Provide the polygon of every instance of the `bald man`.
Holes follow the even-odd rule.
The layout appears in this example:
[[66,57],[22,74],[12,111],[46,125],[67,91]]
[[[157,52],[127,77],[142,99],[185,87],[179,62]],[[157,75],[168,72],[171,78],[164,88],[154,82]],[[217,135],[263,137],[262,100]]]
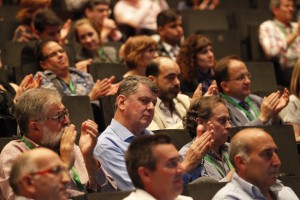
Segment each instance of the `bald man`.
[[68,175],[68,171],[63,164],[59,156],[53,151],[49,149],[43,148],[37,148],[26,152],[20,155],[15,161],[12,167],[9,179],[10,184],[15,194],[21,196],[36,200],[68,200],[68,194],[66,188],[70,180]]
[[290,188],[283,185],[276,179],[281,165],[281,162],[276,152],[278,148],[273,139],[268,133],[261,129],[249,128],[241,131],[236,134],[231,141],[229,155],[231,162],[235,168],[236,172],[233,176],[232,181],[223,188],[214,196],[213,200],[234,199],[248,200],[257,199],[266,199],[289,200],[295,200],[299,199],[294,192]]

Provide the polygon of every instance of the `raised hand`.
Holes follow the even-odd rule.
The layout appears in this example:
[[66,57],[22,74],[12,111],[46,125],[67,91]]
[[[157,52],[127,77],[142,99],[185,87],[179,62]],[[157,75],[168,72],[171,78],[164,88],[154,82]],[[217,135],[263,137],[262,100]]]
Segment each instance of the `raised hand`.
[[74,164],[75,158],[74,151],[74,147],[76,136],[77,133],[74,125],[72,124],[69,126],[64,128],[63,134],[61,139],[60,148],[60,155],[61,159],[67,168],[70,169]]
[[186,172],[190,172],[194,170],[197,166],[198,167],[207,151],[211,146],[213,142],[214,134],[214,129],[213,125],[209,122],[208,121],[207,129],[204,133],[204,126],[200,124],[197,128],[197,135],[191,146],[190,146],[182,163],[182,165]]
[[290,94],[288,89],[286,87],[283,92],[283,93],[279,99],[279,101],[275,109],[275,114],[277,114],[285,107],[286,107],[289,101],[289,96]]
[[267,122],[272,118],[275,113],[275,110],[279,102],[280,94],[280,92],[278,91],[276,92],[271,93],[268,97],[264,97],[261,106],[261,111],[259,117],[259,118],[262,123],[266,123]]

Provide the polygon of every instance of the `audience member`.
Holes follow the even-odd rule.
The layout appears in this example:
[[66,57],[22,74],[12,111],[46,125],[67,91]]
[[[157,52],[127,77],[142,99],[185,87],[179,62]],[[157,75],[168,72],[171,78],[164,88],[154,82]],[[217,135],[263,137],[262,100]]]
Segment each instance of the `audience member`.
[[269,96],[262,98],[254,94],[250,94],[251,74],[249,73],[245,64],[241,59],[236,56],[228,56],[221,59],[217,64],[215,70],[215,77],[218,87],[221,92],[221,96],[227,101],[227,106],[229,110],[230,118],[230,122],[232,126],[246,126],[263,125],[275,123],[279,123],[279,118],[278,113],[288,104],[289,98],[289,92],[286,88],[281,96],[279,91],[271,93]]
[[[153,134],[146,129],[152,121],[154,114],[154,108],[156,104],[158,89],[156,85],[147,78],[142,76],[130,76],[122,80],[119,87],[116,102],[116,111],[111,123],[103,133],[99,136],[97,145],[94,150],[94,155],[101,163],[104,169],[116,180],[118,188],[122,190],[132,190],[134,187],[127,172],[125,164],[124,155],[133,139],[142,135]],[[195,165],[199,165],[200,162],[193,160],[193,157],[202,158],[211,142],[213,131],[211,126],[204,134],[197,139],[192,149],[188,151],[186,157],[182,163],[185,171],[190,171]]]
[[88,18],[93,25],[97,31],[99,35],[99,38],[101,38],[101,42],[103,43],[111,41],[120,41],[122,38],[122,33],[119,31],[117,26],[114,20],[109,18],[110,14],[111,14],[111,10],[109,6],[109,0],[90,0],[85,4],[84,9],[85,16]]
[[261,129],[256,129],[252,128],[250,129],[245,129],[236,134],[231,141],[229,154],[231,162],[236,170],[231,181],[214,196],[212,200],[235,199],[241,200],[262,199],[294,200],[298,200],[298,198],[291,188],[284,186],[277,178],[279,169],[281,165],[281,162],[276,152],[278,148],[270,135]]
[[214,131],[213,142],[210,147],[210,148],[203,158],[200,165],[196,166],[183,178],[186,184],[195,180],[200,177],[207,176],[214,179],[218,181],[223,180],[230,180],[232,173],[229,173],[233,168],[229,160],[228,149],[229,151],[229,145],[227,142],[229,135],[231,126],[229,122],[229,115],[228,110],[226,106],[226,102],[220,97],[216,95],[208,96],[196,99],[192,102],[190,107],[187,112],[186,116],[183,121],[184,123],[184,127],[190,135],[193,140],[180,149],[180,154],[183,159],[188,149],[190,149],[198,135],[197,134],[197,125],[203,125],[203,130],[207,130],[208,126],[212,124]]
[[25,197],[36,200],[68,200],[67,186],[70,182],[70,178],[68,175],[68,170],[62,162],[59,156],[54,152],[49,149],[43,148],[39,148],[24,153],[16,158],[13,164],[9,178],[9,182],[11,187],[16,195]]
[[68,192],[72,196],[81,194],[87,190],[98,191],[114,190],[114,183],[107,176],[101,165],[93,156],[93,150],[96,143],[96,139],[98,132],[98,127],[95,122],[88,120],[82,123],[79,147],[74,144],[76,136],[75,126],[70,124],[69,113],[61,101],[61,97],[57,91],[49,89],[32,89],[27,91],[18,99],[15,108],[15,113],[22,137],[22,139],[10,141],[3,149],[0,156],[0,184],[2,199],[10,200],[14,199],[14,195],[9,185],[8,180],[12,165],[17,156],[32,149],[39,147],[44,147],[49,148],[58,153],[70,172],[71,181]]
[[219,6],[220,2],[219,0],[185,0],[181,0],[178,2],[177,9],[180,10],[192,9],[197,10],[213,10],[217,7]]
[[89,73],[82,72],[74,68],[70,67],[69,59],[64,48],[58,43],[54,41],[48,40],[44,40],[39,44],[37,54],[37,58],[40,64],[44,71],[43,72],[39,72],[35,75],[41,75],[42,77],[41,87],[55,89],[59,91],[63,95],[71,96],[74,95],[88,95],[91,101],[98,100],[102,96],[115,94],[117,89],[117,84],[112,84],[114,77],[106,78],[102,80],[97,80],[95,84],[92,77]]
[[169,4],[164,0],[159,0],[155,1],[149,0],[121,0],[116,3],[114,10],[114,16],[118,24],[122,24],[127,25],[134,28],[138,34],[143,34],[150,35],[155,34],[157,29],[156,20],[158,14],[163,10],[167,9]]
[[274,18],[273,20],[269,20],[262,23],[259,28],[259,40],[262,47],[266,55],[274,60],[276,65],[276,75],[278,84],[289,87],[293,68],[300,54],[300,37],[298,37],[300,34],[300,20],[298,23],[292,22],[294,10],[294,0],[270,0],[270,8]]
[[183,36],[182,18],[181,18],[180,14],[176,11],[171,9],[167,9],[160,12],[157,17],[157,33],[159,34],[160,38],[158,42],[158,55],[161,56],[165,56],[169,57],[175,61],[177,56],[179,53],[180,46],[180,42]]
[[131,143],[125,156],[125,160],[128,173],[134,185],[137,189],[130,194],[125,200],[155,199],[160,200],[188,200],[193,198],[182,196],[180,195],[182,191],[182,180],[183,168],[179,162],[179,155],[177,150],[171,142],[171,140],[168,136],[162,135],[150,135],[148,136],[144,136],[137,138]]
[[13,40],[15,42],[26,42],[38,40],[39,38],[38,34],[37,34],[33,25],[33,19],[37,12],[38,12],[43,9],[51,7],[50,6],[52,1],[50,0],[34,0],[36,1],[28,0],[21,0],[19,4],[19,9],[17,15],[18,20],[22,23],[18,26],[14,33]]
[[201,82],[203,93],[207,92],[208,88],[212,83],[214,79],[214,74],[215,60],[212,46],[212,42],[207,37],[203,35],[193,34],[186,39],[183,43],[180,49],[179,55],[177,57],[177,62],[180,67],[182,74],[181,89],[182,93],[187,94],[193,93]]
[[127,67],[129,69],[127,73],[124,74],[124,78],[125,77],[132,75],[136,75],[145,76],[145,71],[147,66],[153,59],[153,58],[157,57],[157,44],[151,37],[147,36],[133,36],[135,37],[131,37],[126,41],[124,49],[124,60]]
[[[101,46],[101,42],[99,37],[99,33],[96,30],[92,25],[90,21],[86,19],[81,19],[76,22],[74,27],[75,31],[76,40],[80,43],[82,47],[80,52],[77,54],[76,58],[79,62],[80,61],[88,59],[93,59],[93,62],[108,62],[113,63],[118,62],[117,56],[117,52],[115,48],[109,46],[105,47]],[[85,72],[87,71],[85,67]]]
[[155,113],[152,121],[148,128],[150,130],[167,129],[183,129],[182,120],[186,113],[190,105],[190,99],[187,95],[179,94],[180,90],[180,75],[181,75],[179,67],[176,62],[166,57],[158,57],[153,60],[147,67],[146,72],[146,76],[157,85],[158,89],[158,94],[157,103],[155,107]]
[[296,142],[300,142],[300,92],[300,81],[299,83],[300,77],[300,59],[298,59],[294,68],[291,81],[290,88],[291,95],[289,97],[289,102],[288,104],[279,114],[283,122],[294,125],[293,126],[295,135]]
[[[61,28],[62,23],[60,19],[58,17],[52,10],[48,9],[43,9],[38,12],[35,16],[33,21],[35,29],[35,33],[36,33],[38,37],[37,40],[32,43],[27,45],[22,49],[21,56],[21,66],[24,68],[32,68],[34,67],[36,71],[37,71],[41,70],[38,62],[36,56],[36,51],[37,45],[40,40],[47,39],[51,39],[58,42],[62,44],[65,39],[69,33],[70,25],[71,21],[69,21],[65,24],[64,28]],[[68,48],[68,53],[69,57],[73,58],[74,57],[71,51]],[[73,60],[70,62],[75,63]]]
[[151,133],[146,128],[151,123],[154,113],[154,107],[156,103],[157,94],[158,90],[157,86],[146,77],[140,76],[129,76],[121,81],[117,94],[116,105],[116,111],[110,125],[106,129],[99,137],[94,151],[94,155],[101,163],[105,170],[112,175],[112,177],[116,180],[118,188],[122,190],[129,190],[134,188],[127,173],[124,158],[124,154],[132,140],[136,137]]

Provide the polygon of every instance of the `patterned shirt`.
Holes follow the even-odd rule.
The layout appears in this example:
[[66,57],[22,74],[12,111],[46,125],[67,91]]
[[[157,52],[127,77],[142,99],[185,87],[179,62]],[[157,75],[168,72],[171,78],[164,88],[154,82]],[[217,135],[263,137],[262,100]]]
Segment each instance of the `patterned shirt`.
[[288,68],[294,67],[295,64],[300,53],[300,38],[299,36],[295,39],[291,45],[287,46],[286,40],[288,35],[297,31],[298,24],[295,22],[291,22],[290,27],[276,20],[268,20],[260,25],[259,30],[259,40],[262,47],[266,55],[271,58],[277,58],[283,69]]
[[[71,78],[70,84],[68,84],[57,76],[52,72],[48,70],[47,70],[43,72],[38,72],[35,76],[36,78],[38,74],[41,74],[42,78],[41,87],[46,88],[52,89],[56,89],[68,96],[79,95],[88,95],[92,89],[94,85],[94,82],[92,77],[89,73],[82,72],[74,68],[70,68],[70,72]],[[57,84],[53,83],[56,82]]]

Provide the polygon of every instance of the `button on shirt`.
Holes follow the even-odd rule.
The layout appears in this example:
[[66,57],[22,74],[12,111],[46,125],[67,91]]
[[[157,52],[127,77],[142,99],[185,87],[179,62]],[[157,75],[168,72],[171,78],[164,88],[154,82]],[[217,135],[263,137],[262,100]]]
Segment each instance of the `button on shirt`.
[[[235,173],[234,174],[231,182],[227,183],[225,187],[218,191],[216,195],[213,198],[213,200],[236,199],[234,200],[251,200],[255,199],[260,200],[267,200],[267,198],[263,195],[258,187],[248,182],[241,178]],[[277,180],[275,184],[270,187],[270,189],[276,198],[278,200],[299,200],[299,199],[296,195],[292,190],[292,189],[281,184],[279,180]]]
[[[124,157],[127,150],[130,144],[136,136],[132,134],[129,130],[118,122],[116,120],[112,119],[111,123],[99,137],[97,144],[94,150],[94,155],[100,162],[102,166],[113,178],[117,183],[118,189],[123,190],[132,190],[135,188],[132,183],[127,171]],[[153,134],[153,133],[145,129],[143,134]]]

